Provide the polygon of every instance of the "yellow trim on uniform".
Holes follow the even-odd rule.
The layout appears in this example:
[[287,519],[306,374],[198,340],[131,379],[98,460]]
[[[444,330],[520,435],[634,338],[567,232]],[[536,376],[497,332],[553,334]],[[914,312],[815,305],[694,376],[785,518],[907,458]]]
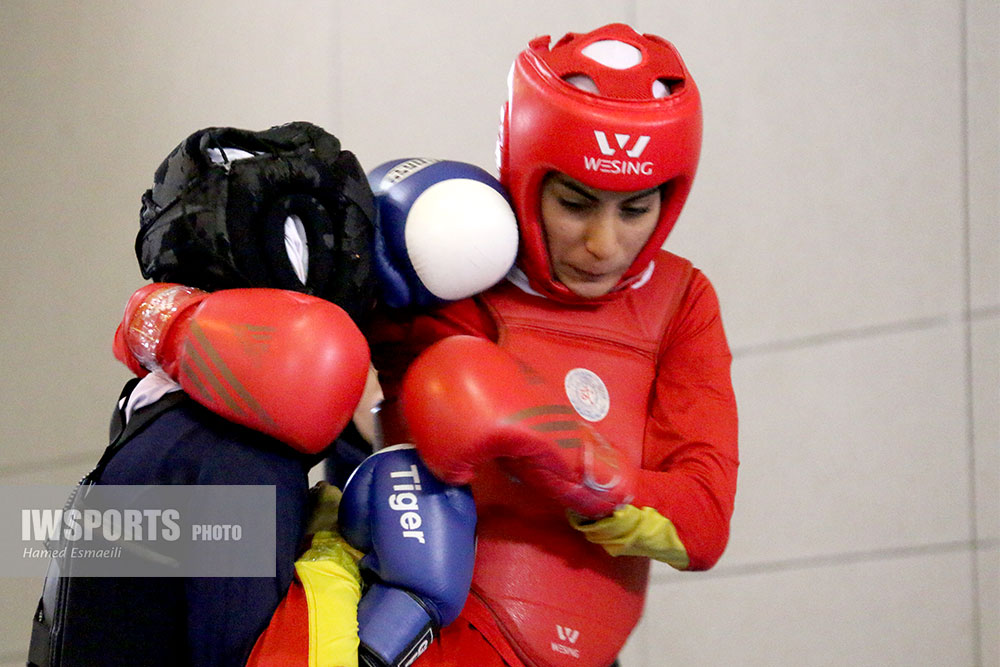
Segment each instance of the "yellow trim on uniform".
[[689,566],[689,557],[673,523],[650,506],[641,508],[629,505],[616,510],[611,516],[594,521],[589,521],[571,513],[567,516],[572,526],[583,533],[588,541],[601,545],[611,556],[644,556],[666,563],[679,570],[686,570]]

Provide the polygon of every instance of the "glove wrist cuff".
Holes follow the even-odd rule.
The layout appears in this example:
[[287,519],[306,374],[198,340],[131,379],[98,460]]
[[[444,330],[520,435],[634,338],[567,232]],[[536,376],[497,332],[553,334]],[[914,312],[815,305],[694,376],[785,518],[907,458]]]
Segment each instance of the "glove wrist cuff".
[[147,295],[138,306],[128,325],[127,340],[129,349],[141,366],[149,370],[158,370],[161,366],[160,355],[169,330],[177,321],[180,313],[201,302],[208,294],[200,290],[182,285],[168,284]]
[[418,656],[423,653],[438,634],[439,624],[426,605],[416,596],[402,589],[378,583],[369,587],[361,600],[358,610],[360,649],[359,656],[363,665],[378,667],[408,665]]

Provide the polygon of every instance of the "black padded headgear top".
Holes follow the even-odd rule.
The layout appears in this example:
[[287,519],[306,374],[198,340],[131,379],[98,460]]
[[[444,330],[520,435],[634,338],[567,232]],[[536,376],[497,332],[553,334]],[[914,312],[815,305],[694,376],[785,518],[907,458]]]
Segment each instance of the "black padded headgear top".
[[[373,196],[362,168],[353,153],[341,150],[339,139],[310,123],[296,122],[257,132],[232,128],[207,128],[194,133],[173,150],[156,170],[153,187],[143,195],[136,251],[143,276],[159,282],[177,282],[209,291],[236,287],[273,287],[307,293],[337,303],[360,325],[374,302],[375,286],[370,255],[375,211]],[[298,279],[285,248],[284,233],[286,218],[297,215],[305,227],[308,247],[308,274],[304,283]],[[233,148],[251,155],[241,159],[229,159]]]

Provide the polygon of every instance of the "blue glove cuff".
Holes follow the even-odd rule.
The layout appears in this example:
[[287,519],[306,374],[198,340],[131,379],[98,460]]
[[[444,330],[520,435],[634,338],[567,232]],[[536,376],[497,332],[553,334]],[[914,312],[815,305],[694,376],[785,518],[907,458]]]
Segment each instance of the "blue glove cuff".
[[361,599],[358,609],[358,619],[360,646],[359,657],[362,664],[372,667],[401,666],[409,664],[424,652],[437,635],[439,627],[428,610],[418,598],[405,590],[375,583],[367,591]]

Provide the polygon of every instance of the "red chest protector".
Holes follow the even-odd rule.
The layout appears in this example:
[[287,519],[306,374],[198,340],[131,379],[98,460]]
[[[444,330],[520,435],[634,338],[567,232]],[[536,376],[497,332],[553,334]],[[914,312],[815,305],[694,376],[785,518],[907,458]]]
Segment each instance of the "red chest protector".
[[[650,566],[647,558],[611,556],[570,527],[563,509],[492,466],[482,470],[473,485],[478,511],[478,543],[473,592],[489,608],[507,638],[528,665],[604,667],[612,663],[641,615]],[[637,289],[627,289],[616,299],[591,306],[568,306],[526,293],[507,281],[482,296],[498,326],[498,344],[528,365],[555,390],[564,391],[576,410],[637,467],[641,465],[644,434],[659,351],[664,334],[691,277],[691,263],[662,250],[655,258],[655,268],[648,282]]]

